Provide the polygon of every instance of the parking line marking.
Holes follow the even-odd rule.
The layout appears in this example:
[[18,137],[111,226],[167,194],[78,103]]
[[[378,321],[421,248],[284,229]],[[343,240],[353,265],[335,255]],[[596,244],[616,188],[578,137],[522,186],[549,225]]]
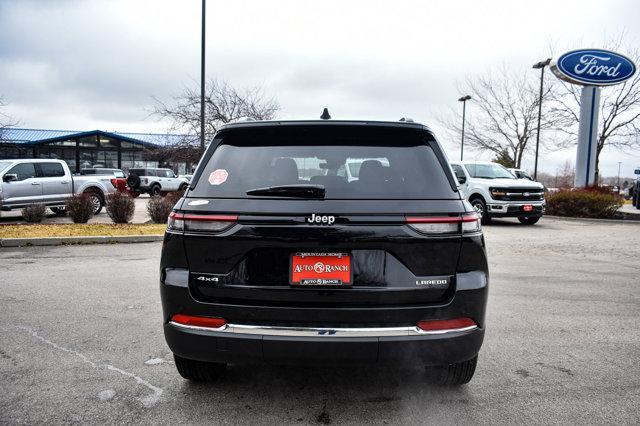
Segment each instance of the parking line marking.
[[77,351],[63,347],[56,343],[41,336],[30,327],[16,326],[16,328],[27,332],[33,337],[54,348],[71,354],[77,357],[83,362],[88,364],[96,369],[104,368],[110,371],[113,371],[130,378],[134,379],[137,383],[146,387],[154,393],[139,399],[145,407],[150,407],[156,404],[159,400],[163,392],[163,389],[153,385],[140,377],[134,374],[109,364],[100,364],[93,361],[83,354]]

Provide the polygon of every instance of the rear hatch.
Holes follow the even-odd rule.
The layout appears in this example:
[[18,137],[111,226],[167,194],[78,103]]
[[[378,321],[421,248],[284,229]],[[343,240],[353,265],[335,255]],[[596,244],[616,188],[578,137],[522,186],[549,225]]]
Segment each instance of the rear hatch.
[[455,284],[455,273],[460,251],[465,207],[456,190],[445,157],[430,132],[421,126],[323,125],[257,125],[230,127],[218,133],[194,177],[193,184],[179,211],[173,214],[169,228],[181,233],[190,273],[190,289],[194,298],[203,302],[257,306],[348,307],[415,305],[442,302],[452,295]]

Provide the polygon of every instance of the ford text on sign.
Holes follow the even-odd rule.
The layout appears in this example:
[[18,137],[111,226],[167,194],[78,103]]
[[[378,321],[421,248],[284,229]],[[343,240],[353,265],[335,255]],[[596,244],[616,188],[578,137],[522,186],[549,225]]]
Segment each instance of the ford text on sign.
[[559,78],[572,83],[586,85],[608,85],[620,83],[632,77],[636,71],[636,65],[628,58],[620,54],[614,52],[598,49],[583,49],[568,52],[560,56],[555,62],[551,64],[551,68],[555,75]]

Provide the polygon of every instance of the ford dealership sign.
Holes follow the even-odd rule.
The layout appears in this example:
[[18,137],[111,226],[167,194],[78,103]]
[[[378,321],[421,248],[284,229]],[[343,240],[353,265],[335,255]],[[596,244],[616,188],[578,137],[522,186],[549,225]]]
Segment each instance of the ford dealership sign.
[[596,49],[581,49],[568,52],[560,56],[555,62],[551,64],[551,69],[558,78],[575,84],[599,86],[618,84],[632,77],[636,71],[636,66],[630,59],[620,54],[606,50]]

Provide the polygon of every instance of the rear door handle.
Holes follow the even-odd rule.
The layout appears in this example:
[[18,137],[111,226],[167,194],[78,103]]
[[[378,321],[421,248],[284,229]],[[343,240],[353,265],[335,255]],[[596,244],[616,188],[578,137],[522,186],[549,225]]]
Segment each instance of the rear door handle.
[[39,185],[41,184],[37,182],[33,182],[30,184],[35,185]]
[[68,181],[61,181],[61,184],[68,184]]

